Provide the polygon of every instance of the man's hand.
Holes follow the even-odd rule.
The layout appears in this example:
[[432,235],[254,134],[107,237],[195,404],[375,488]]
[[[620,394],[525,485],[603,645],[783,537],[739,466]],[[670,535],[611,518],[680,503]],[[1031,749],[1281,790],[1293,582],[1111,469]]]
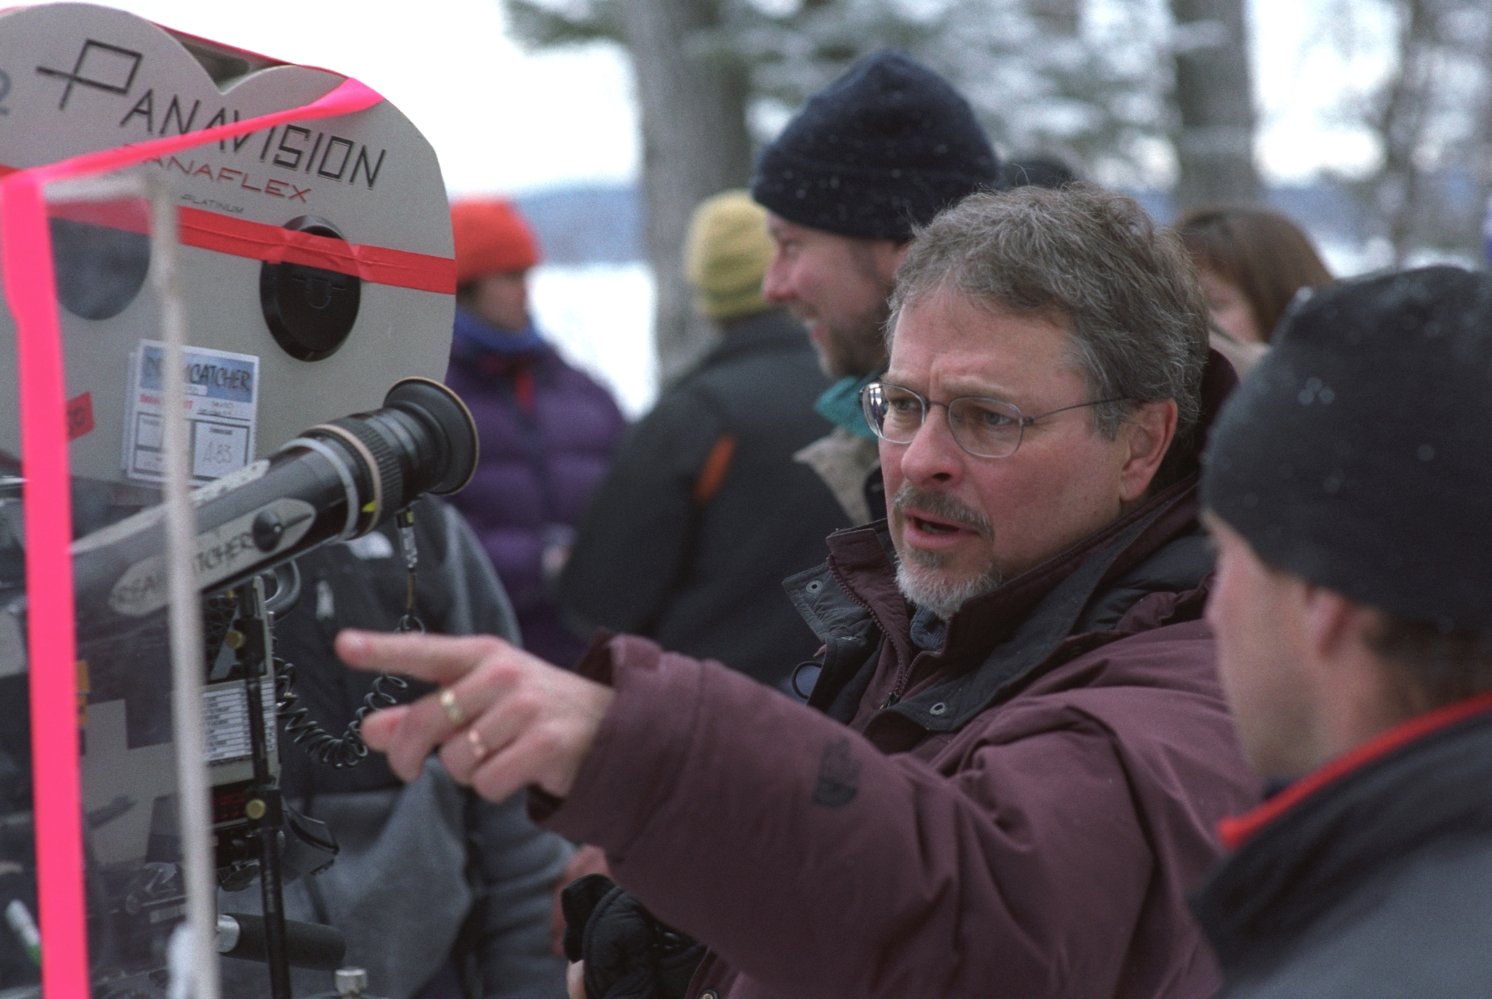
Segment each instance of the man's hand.
[[418,776],[425,756],[438,747],[440,759],[453,778],[470,786],[485,798],[496,802],[531,784],[557,797],[565,797],[594,741],[602,719],[615,695],[610,689],[552,665],[494,637],[391,634],[344,630],[336,638],[336,652],[345,663],[359,669],[397,673],[438,684],[441,689],[410,704],[392,707],[367,715],[360,730],[370,748],[386,752],[391,769],[406,782]]

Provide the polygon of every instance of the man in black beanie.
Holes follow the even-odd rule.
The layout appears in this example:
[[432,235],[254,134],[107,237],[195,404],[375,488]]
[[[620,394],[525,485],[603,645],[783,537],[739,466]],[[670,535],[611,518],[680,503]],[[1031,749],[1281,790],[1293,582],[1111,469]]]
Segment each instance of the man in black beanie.
[[976,190],[996,187],[1000,163],[966,100],[944,79],[899,51],[884,50],[868,55],[811,98],[760,156],[751,185],[752,197],[769,211],[768,224],[778,250],[763,282],[767,299],[786,306],[806,325],[826,373],[837,381],[819,399],[817,409],[836,427],[831,434],[798,454],[829,484],[855,523],[881,515],[874,438],[859,411],[859,391],[886,363],[884,328],[894,276],[916,227]]
[[1202,494],[1220,557],[1207,615],[1218,635],[1220,669],[1250,762],[1264,777],[1291,782],[1264,806],[1221,827],[1232,853],[1198,897],[1196,907],[1230,984],[1228,996],[1403,997],[1492,995],[1492,894],[1492,649],[1492,500],[1487,471],[1492,428],[1492,275],[1439,266],[1355,280],[1318,290],[1287,314],[1273,348],[1229,401],[1208,447]]

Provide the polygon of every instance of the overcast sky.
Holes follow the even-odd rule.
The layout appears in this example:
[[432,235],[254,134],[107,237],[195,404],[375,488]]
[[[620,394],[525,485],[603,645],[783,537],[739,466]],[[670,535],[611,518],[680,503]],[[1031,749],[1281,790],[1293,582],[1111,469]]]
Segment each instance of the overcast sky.
[[[456,194],[484,191],[520,193],[575,181],[630,179],[637,171],[637,128],[628,69],[620,54],[598,46],[536,56],[525,55],[504,37],[500,0],[431,0],[397,5],[355,0],[256,0],[248,4],[219,0],[120,0],[106,4],[169,27],[285,62],[322,67],[360,80],[399,108],[437,150],[447,188]],[[0,7],[26,5],[0,0]]]
[[[289,63],[319,66],[361,80],[394,104],[431,143],[440,159],[446,188],[455,194],[488,192],[519,194],[574,182],[631,180],[639,167],[637,123],[628,68],[619,53],[600,46],[558,54],[526,55],[505,38],[500,0],[429,0],[396,6],[359,0],[255,0],[251,5],[219,0],[118,0],[110,5],[190,34]],[[1343,167],[1367,147],[1350,136],[1332,135],[1322,126],[1321,104],[1346,78],[1342,64],[1307,43],[1318,25],[1324,0],[1296,4],[1253,0],[1261,133],[1257,148],[1261,164],[1275,181],[1302,176],[1317,164],[1301,155],[1330,156]],[[611,386],[630,415],[638,415],[653,396],[656,378],[650,346],[651,285],[641,265],[577,274],[540,268],[533,289],[533,306],[543,328],[580,364]],[[0,0],[0,7],[25,5],[25,0]],[[1363,66],[1350,69],[1361,80]]]
[[[516,194],[579,181],[619,181],[634,178],[639,162],[636,114],[629,71],[620,53],[604,45],[539,55],[524,54],[505,37],[500,0],[432,0],[396,5],[354,0],[255,0],[251,5],[211,0],[120,0],[110,5],[170,27],[286,62],[320,66],[361,80],[397,106],[434,147],[441,162],[446,186],[453,193],[495,192]],[[1308,44],[1319,25],[1323,3],[1290,4],[1255,1],[1253,31],[1260,119],[1257,153],[1270,180],[1298,179],[1319,165],[1313,157],[1329,156],[1338,167],[1352,165],[1370,152],[1361,137],[1331,132],[1321,121],[1322,104],[1344,79],[1344,67],[1322,46]],[[1362,65],[1350,69],[1361,80]]]

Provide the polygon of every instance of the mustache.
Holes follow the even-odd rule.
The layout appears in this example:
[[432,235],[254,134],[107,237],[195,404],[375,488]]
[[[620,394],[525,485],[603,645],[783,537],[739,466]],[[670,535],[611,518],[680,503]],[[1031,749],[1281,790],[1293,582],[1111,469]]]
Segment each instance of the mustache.
[[922,489],[909,483],[903,483],[892,499],[892,510],[905,515],[907,508],[912,507],[930,516],[956,523],[976,531],[982,535],[989,536],[992,532],[992,526],[989,519],[982,511],[964,504],[946,493]]

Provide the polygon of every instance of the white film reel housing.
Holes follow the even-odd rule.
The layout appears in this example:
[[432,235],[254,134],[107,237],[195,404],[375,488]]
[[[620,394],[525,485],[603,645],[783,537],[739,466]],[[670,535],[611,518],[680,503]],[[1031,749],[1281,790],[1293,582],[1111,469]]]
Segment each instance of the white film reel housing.
[[[160,157],[130,169],[163,177],[178,210],[180,285],[187,326],[189,392],[193,392],[193,476],[203,482],[272,452],[307,426],[380,406],[391,385],[408,376],[444,379],[453,313],[450,215],[439,165],[430,144],[396,108],[383,101],[358,113],[282,125]],[[62,3],[0,11],[0,174],[305,105],[331,91],[346,78],[326,70],[287,64],[169,31],[131,14],[90,4]],[[125,206],[62,209],[52,222],[74,475],[101,481],[158,481],[158,410],[151,410],[153,367],[159,365],[160,304],[148,288],[149,243]],[[0,390],[0,453],[19,454],[17,395],[13,383]],[[302,233],[298,247],[317,253],[322,266],[265,262],[289,232]],[[16,371],[14,317],[0,306],[0,370]]]

